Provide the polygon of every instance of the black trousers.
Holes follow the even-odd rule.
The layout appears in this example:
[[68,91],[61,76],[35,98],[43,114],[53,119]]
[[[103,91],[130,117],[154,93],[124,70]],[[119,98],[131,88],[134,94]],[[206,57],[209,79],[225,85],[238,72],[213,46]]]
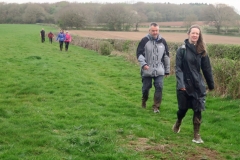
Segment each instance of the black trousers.
[[[192,109],[195,107],[192,105],[196,104],[194,102],[194,97],[190,96],[186,93],[186,91],[177,90],[178,109],[177,114],[178,120],[182,120],[185,116],[188,110],[188,109]],[[202,114],[201,110],[193,110],[194,114],[193,112],[193,122],[195,118],[198,118],[201,122]]]
[[60,50],[62,51],[63,47],[63,41],[59,41]]
[[44,43],[45,39],[45,37],[43,35],[41,38],[41,42]]
[[65,50],[67,51],[69,46],[69,42],[65,42]]
[[53,38],[49,38],[49,42],[52,43]]

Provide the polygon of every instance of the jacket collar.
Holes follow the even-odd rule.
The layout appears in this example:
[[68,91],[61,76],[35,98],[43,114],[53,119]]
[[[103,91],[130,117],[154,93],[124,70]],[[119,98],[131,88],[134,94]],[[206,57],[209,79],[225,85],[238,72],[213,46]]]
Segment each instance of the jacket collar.
[[147,36],[147,38],[152,41],[156,40],[154,41],[158,41],[163,38],[161,36],[160,33],[157,38],[158,39],[154,39],[149,33]]

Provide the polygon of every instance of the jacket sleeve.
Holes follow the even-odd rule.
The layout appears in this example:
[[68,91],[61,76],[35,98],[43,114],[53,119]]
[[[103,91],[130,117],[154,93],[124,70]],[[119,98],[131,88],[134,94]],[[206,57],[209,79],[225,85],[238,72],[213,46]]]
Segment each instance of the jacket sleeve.
[[145,58],[145,47],[146,41],[143,39],[145,38],[143,38],[138,45],[136,55],[139,63],[141,67],[141,68],[146,65],[147,65]]
[[176,57],[176,63],[175,68],[177,83],[177,90],[182,89],[180,88],[185,88],[184,77],[182,65],[183,61],[183,55],[181,51],[182,50],[184,49],[180,48],[177,50]]
[[163,39],[163,43],[165,47],[165,53],[166,53],[168,57],[170,57],[169,50],[167,43],[165,39]]
[[204,56],[203,56],[201,60],[201,67],[204,77],[206,80],[208,87],[210,90],[214,89],[214,82],[212,72],[212,70],[209,57],[208,55]]
[[165,48],[165,53],[163,58],[164,62],[165,75],[169,75],[170,71],[170,58],[168,46],[164,38],[163,41]]

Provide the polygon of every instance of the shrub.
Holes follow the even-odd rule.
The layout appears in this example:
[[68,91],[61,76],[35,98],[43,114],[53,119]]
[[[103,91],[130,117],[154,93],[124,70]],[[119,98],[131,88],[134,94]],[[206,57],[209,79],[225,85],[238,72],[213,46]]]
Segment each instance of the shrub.
[[226,58],[234,60],[240,60],[240,45],[232,45],[216,44],[210,44],[206,47],[208,47],[208,53],[211,57],[218,58]]
[[212,59],[212,64],[214,76],[215,88],[216,93],[225,97],[227,96],[233,98],[240,98],[240,72],[239,74],[240,66],[240,61],[232,60],[225,58],[221,59],[217,58],[213,58],[215,59]]
[[110,55],[113,50],[113,47],[111,43],[107,41],[102,41],[100,44],[99,53],[102,55]]
[[129,49],[130,41],[129,40],[125,40],[122,47],[124,52],[127,52]]

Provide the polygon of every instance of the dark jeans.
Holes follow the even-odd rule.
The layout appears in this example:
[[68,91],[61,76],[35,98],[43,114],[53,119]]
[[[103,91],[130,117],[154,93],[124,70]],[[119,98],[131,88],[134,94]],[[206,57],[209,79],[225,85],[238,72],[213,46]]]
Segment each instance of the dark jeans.
[[44,43],[45,39],[46,38],[42,36],[41,38],[41,42]]
[[63,48],[63,41],[59,41],[60,48],[61,52]]
[[65,50],[67,51],[69,46],[69,42],[65,42]]
[[49,38],[49,42],[52,43],[53,38]]
[[144,99],[148,99],[150,89],[152,88],[152,81],[153,79],[154,83],[155,90],[154,97],[158,97],[160,102],[162,99],[162,94],[163,84],[163,80],[164,76],[162,75],[161,75],[157,77],[142,77],[142,95]]

